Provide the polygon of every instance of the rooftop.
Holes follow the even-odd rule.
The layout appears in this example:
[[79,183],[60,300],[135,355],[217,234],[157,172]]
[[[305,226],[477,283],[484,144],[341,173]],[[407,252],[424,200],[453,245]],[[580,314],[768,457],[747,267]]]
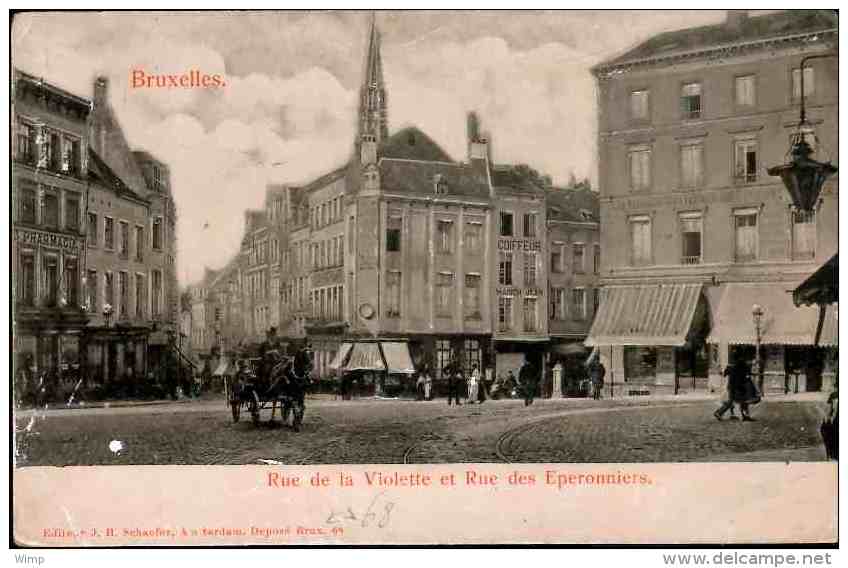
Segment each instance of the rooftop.
[[547,219],[553,221],[586,222],[599,222],[600,218],[599,197],[598,193],[586,188],[576,189],[551,187],[547,189]]
[[134,191],[125,183],[121,179],[94,150],[89,147],[88,174],[90,179],[98,182],[105,187],[114,191],[117,195],[127,197],[147,203],[149,203],[149,201]]
[[652,37],[621,55],[606,61],[593,68],[595,73],[614,67],[649,60],[659,59],[743,43],[767,40],[821,31],[838,29],[838,19],[837,12],[833,10],[792,10],[750,17],[738,13],[733,24],[729,22],[666,32]]

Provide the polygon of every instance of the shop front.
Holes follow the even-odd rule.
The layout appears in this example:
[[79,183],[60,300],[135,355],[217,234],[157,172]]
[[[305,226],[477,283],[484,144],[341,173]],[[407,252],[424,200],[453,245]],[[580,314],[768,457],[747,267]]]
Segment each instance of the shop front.
[[[835,379],[838,355],[838,321],[836,305],[827,310],[821,324],[817,344],[816,339],[820,313],[817,307],[808,306],[796,307],[793,303],[791,286],[781,283],[732,283],[724,285],[714,327],[707,340],[719,354],[716,363],[723,366],[738,356],[753,362],[759,350],[761,374],[757,379],[764,392],[784,393],[829,390]],[[753,305],[757,305],[761,314],[756,320],[752,315]]]
[[334,358],[328,365],[328,369],[336,372],[342,399],[348,399],[355,396],[395,397],[410,394],[414,389],[412,378],[416,371],[410,356],[408,342],[400,339],[358,339],[342,342]]
[[599,309],[585,345],[595,349],[606,369],[605,390],[608,396],[662,393],[679,393],[707,389],[710,352],[704,341],[710,327],[709,303],[700,283],[674,283],[670,284],[621,285],[606,286],[602,289]]

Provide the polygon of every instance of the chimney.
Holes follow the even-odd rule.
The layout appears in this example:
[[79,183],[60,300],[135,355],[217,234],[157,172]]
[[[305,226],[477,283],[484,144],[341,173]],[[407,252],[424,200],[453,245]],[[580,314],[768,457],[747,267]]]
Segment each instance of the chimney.
[[103,76],[99,76],[95,79],[94,86],[94,103],[95,107],[100,106],[104,106],[108,104],[108,85],[109,81],[107,77]]
[[487,159],[489,154],[488,146],[488,142],[485,136],[481,135],[480,128],[480,121],[475,111],[471,111],[467,115],[468,158],[469,162],[476,159]]
[[747,20],[748,18],[748,10],[727,10],[727,14],[726,25],[728,29],[735,31],[739,31]]

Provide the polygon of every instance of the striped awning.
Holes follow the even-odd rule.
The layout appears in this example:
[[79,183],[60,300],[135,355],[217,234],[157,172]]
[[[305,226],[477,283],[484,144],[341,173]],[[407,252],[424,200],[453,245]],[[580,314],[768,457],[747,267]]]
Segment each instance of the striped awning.
[[386,367],[379,349],[378,342],[359,342],[354,344],[348,363],[344,367],[344,371],[355,371],[359,370],[376,371],[385,371]]
[[[780,283],[728,283],[720,301],[717,317],[707,341],[711,343],[745,344],[752,345],[756,344],[756,331],[752,313],[752,305],[757,304],[763,308],[763,314],[760,325],[761,333],[761,344],[770,345],[813,345],[818,321],[819,311],[817,306],[795,307],[792,295],[792,286]],[[824,346],[838,346],[838,303],[827,307],[819,345]]]
[[793,299],[796,306],[816,304],[821,305],[831,304],[838,301],[838,254],[836,254],[796,288],[793,293]]
[[383,350],[389,373],[404,374],[415,374],[415,369],[410,356],[407,343],[403,342],[381,342],[381,346]]
[[677,284],[662,284],[609,286],[602,288],[598,311],[585,345],[590,347],[601,346],[684,346],[691,328],[702,290],[702,284],[681,283]]
[[353,346],[353,344],[348,342],[343,342],[340,346],[333,360],[329,364],[328,366],[330,369],[337,370],[343,367],[345,361]]

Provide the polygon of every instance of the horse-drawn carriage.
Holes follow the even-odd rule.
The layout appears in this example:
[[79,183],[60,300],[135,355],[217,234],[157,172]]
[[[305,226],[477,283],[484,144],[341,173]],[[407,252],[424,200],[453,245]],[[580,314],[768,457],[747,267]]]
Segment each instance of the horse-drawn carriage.
[[238,422],[243,408],[250,413],[252,421],[255,425],[260,423],[260,411],[271,407],[271,421],[272,423],[279,403],[283,424],[287,424],[291,414],[293,430],[299,431],[302,423],[305,410],[305,394],[311,382],[312,359],[310,351],[305,348],[298,351],[292,356],[285,355],[277,350],[269,350],[260,357],[244,357],[236,361],[237,368],[232,384],[227,393],[227,401],[232,413],[234,423]]

